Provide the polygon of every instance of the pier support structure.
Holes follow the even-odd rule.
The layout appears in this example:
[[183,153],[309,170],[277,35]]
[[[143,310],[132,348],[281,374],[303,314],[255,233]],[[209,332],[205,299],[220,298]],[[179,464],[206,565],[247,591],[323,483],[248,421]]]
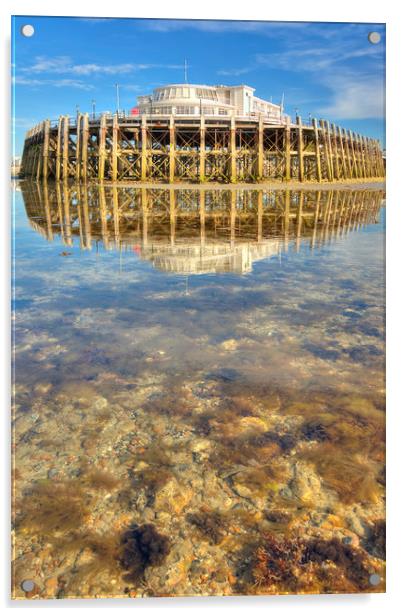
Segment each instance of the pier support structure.
[[385,174],[384,160],[379,142],[322,120],[304,123],[298,116],[295,124],[271,125],[263,119],[213,118],[202,115],[198,118],[173,116],[165,117],[146,116],[132,117],[104,114],[96,118],[78,112],[76,119],[61,115],[57,122],[46,120],[27,132],[21,166],[21,175],[32,179],[51,178],[58,180],[74,178],[77,182],[91,180],[121,182],[149,181],[154,182],[219,182],[224,183],[282,181],[319,182],[377,179],[382,179]]

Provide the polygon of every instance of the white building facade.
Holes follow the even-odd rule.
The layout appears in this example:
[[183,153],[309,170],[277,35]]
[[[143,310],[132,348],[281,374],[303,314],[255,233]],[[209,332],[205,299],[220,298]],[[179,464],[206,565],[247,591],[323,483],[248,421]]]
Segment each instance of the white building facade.
[[255,89],[247,85],[231,86],[218,85],[214,86],[191,84],[173,84],[156,88],[151,95],[137,97],[139,114],[170,116],[224,116],[257,119],[261,117],[266,121],[275,124],[281,124],[287,121],[281,106],[254,96]]

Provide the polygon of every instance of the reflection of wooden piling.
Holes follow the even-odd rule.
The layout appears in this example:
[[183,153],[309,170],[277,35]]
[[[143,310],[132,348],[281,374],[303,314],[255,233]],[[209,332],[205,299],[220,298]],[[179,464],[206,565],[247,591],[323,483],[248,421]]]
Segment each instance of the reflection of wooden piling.
[[169,207],[170,229],[170,239],[171,245],[175,245],[176,227],[176,194],[174,189],[170,187],[169,192]]
[[311,250],[313,250],[315,245],[316,239],[317,229],[319,220],[319,216],[321,203],[321,191],[317,191],[316,196],[315,210],[313,228],[313,233],[311,238],[311,242],[310,244]]
[[201,247],[204,247],[205,243],[205,219],[206,215],[205,210],[205,191],[201,190],[199,196],[199,200],[200,198],[199,205],[200,227],[200,239]]
[[63,194],[62,205],[63,209],[64,229],[64,240],[67,246],[72,246],[73,243],[71,229],[70,201],[70,193],[67,181],[67,178],[63,182]]
[[147,190],[145,187],[141,189],[141,196],[142,218],[142,244],[143,248],[146,248],[148,244],[148,195]]
[[262,234],[263,212],[263,195],[262,191],[259,191],[257,195],[257,241],[260,242],[262,241]]

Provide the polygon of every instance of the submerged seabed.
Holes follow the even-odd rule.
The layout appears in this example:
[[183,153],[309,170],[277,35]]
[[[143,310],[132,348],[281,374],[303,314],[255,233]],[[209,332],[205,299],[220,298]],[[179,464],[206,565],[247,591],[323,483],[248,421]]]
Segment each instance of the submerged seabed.
[[[356,592],[384,591],[385,536],[384,507],[384,196],[382,190],[296,191],[170,189],[159,186],[144,189],[20,183],[15,192],[15,348],[13,597],[24,598]],[[34,589],[24,592],[21,584],[32,580]]]

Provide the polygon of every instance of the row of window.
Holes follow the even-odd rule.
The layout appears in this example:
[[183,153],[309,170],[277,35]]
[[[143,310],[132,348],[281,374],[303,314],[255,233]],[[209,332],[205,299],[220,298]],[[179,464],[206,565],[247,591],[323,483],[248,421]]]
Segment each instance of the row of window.
[[[159,101],[180,98],[190,98],[191,92],[191,88],[181,87],[173,87],[169,88],[166,88],[162,90],[156,91],[153,96],[153,101]],[[196,88],[195,93],[195,97],[205,99],[216,101],[218,101],[218,95],[216,91],[212,89],[202,88]]]
[[[183,105],[179,105],[175,107],[169,106],[158,106],[148,107],[147,111],[154,114],[168,115],[172,114],[187,115],[200,114],[200,109],[199,107]],[[216,108],[209,106],[201,105],[201,113],[205,115],[215,115],[216,111]],[[223,108],[218,108],[218,115],[227,115],[228,111]]]

